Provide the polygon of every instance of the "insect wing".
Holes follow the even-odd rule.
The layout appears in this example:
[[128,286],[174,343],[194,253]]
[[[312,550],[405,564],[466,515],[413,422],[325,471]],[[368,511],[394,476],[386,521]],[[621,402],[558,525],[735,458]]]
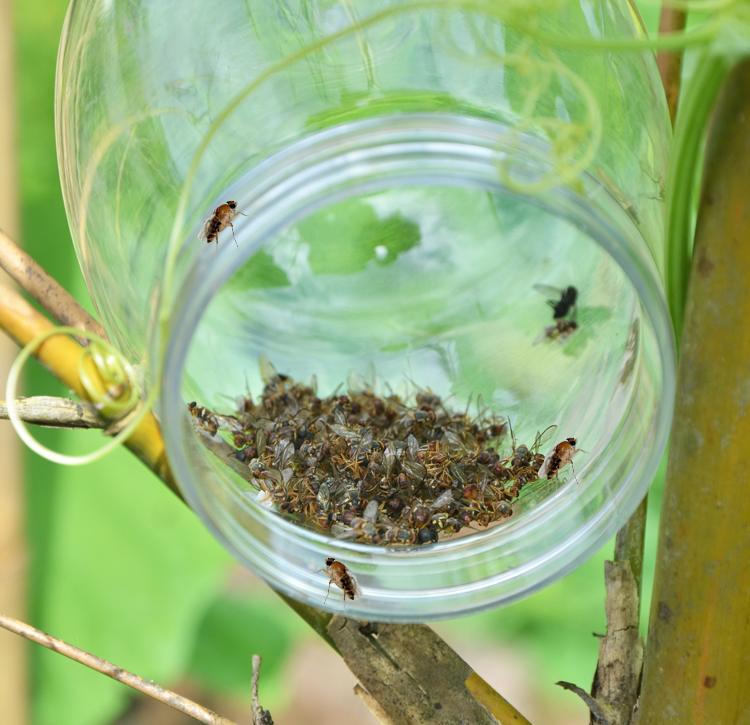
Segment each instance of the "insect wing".
[[534,443],[531,449],[534,452],[538,452],[542,446],[550,441],[553,435],[557,428],[557,425],[551,425],[543,431],[537,433]]
[[407,449],[409,456],[412,460],[416,460],[419,449],[419,444],[415,437],[411,434],[409,434],[406,439]]
[[545,458],[537,474],[538,478],[541,479],[546,478],[548,473],[551,462],[555,452],[554,448]]
[[386,476],[389,476],[395,464],[396,460],[396,456],[395,449],[392,443],[389,443],[386,448],[384,455],[385,462],[384,469]]
[[330,507],[330,503],[331,499],[330,490],[328,484],[324,483],[320,487],[317,496],[317,500],[320,510],[324,512],[328,511]]
[[258,357],[258,362],[260,374],[264,384],[268,385],[273,379],[277,375],[277,371],[266,353],[260,353]]
[[376,523],[377,517],[379,507],[379,503],[377,500],[373,500],[368,503],[361,517],[363,518],[371,523]]
[[453,494],[451,490],[447,490],[438,497],[430,506],[432,510],[436,511],[444,507],[453,501]]
[[553,298],[558,297],[562,297],[564,293],[564,290],[549,285],[543,284],[533,284],[534,289],[546,297],[550,297]]
[[208,234],[212,225],[212,221],[213,217],[208,217],[204,222],[201,230],[198,237],[199,241],[207,241]]
[[363,594],[358,582],[355,577],[351,572],[348,572],[352,590],[351,592],[352,594],[351,599],[354,600],[361,598]]
[[220,415],[214,414],[214,419],[219,426],[219,430],[227,430],[233,433],[242,433],[243,431],[242,424],[232,415]]
[[532,344],[537,345],[544,341],[546,339],[554,339],[557,335],[555,334],[558,328],[557,325],[552,325],[545,328],[534,340]]

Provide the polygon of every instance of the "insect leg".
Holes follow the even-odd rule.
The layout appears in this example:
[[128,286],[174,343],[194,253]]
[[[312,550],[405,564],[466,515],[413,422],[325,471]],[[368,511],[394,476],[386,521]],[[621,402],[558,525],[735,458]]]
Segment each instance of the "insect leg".
[[233,238],[238,248],[238,246],[237,241],[235,236],[233,226],[231,222],[227,222],[230,227],[232,231]]
[[574,468],[573,462],[571,460],[571,467],[574,474],[574,478],[575,478],[577,484],[579,484],[578,480],[577,479]]
[[332,582],[329,581],[328,592],[326,597],[324,601],[324,605],[327,601],[327,599],[330,594],[330,587]]

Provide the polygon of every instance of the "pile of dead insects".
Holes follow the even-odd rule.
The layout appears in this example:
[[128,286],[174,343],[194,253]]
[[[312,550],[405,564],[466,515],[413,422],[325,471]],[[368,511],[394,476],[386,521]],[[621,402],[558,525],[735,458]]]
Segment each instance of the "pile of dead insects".
[[536,480],[545,456],[520,444],[508,458],[500,457],[495,447],[508,428],[503,420],[493,417],[449,411],[440,398],[428,392],[417,392],[415,405],[406,404],[397,394],[379,398],[371,389],[320,399],[312,388],[273,371],[257,404],[250,397],[240,398],[237,415],[218,415],[193,403],[189,404],[195,425],[212,436],[223,430],[231,435],[230,455],[250,472],[245,477],[259,489],[259,501],[316,530],[324,530],[337,537],[375,545],[435,543],[441,534],[453,534],[473,523],[483,527],[511,516],[511,506],[524,485]]

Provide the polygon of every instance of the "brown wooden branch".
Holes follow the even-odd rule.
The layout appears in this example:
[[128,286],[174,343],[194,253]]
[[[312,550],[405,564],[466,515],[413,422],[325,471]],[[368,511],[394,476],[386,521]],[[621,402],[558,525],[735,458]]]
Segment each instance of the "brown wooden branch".
[[644,548],[645,540],[645,527],[647,515],[648,498],[644,497],[641,503],[627,523],[618,533],[616,538],[614,556],[614,562],[629,562],[634,577],[637,595],[640,599],[642,584]]
[[[469,690],[465,682],[474,674],[471,669],[435,632],[425,625],[366,624],[338,616],[331,620],[328,631],[347,665],[358,679],[361,687],[368,694],[362,698],[380,721],[394,725],[491,725],[497,721]],[[519,713],[517,718],[507,721],[521,724],[526,722]]]
[[194,702],[113,664],[20,621],[0,614],[0,627],[50,649],[153,698],[176,710],[181,712],[206,725],[237,725],[231,721],[209,710]]
[[750,205],[747,198],[750,173],[750,60],[744,60],[730,72],[717,99],[707,139],[704,169],[677,382],[677,392],[664,495],[642,691],[640,725],[713,725],[748,722],[748,670],[750,647],[750,549],[750,498],[747,491],[747,449],[750,438],[750,335],[746,334],[750,310]]
[[561,681],[557,684],[577,694],[589,707],[591,715],[590,725],[634,725],[633,718],[638,701],[642,670],[644,645],[639,632],[639,617],[640,599],[637,585],[630,561],[625,559],[618,561],[605,563],[607,633],[600,640],[598,662],[590,695],[581,688],[571,683]]
[[[16,408],[21,418],[24,422],[48,427],[90,429],[104,429],[107,423],[100,418],[94,404],[64,398],[48,396],[35,396],[27,398],[19,398],[16,402]],[[6,401],[0,400],[0,419],[8,420],[8,407]]]
[[33,259],[27,254],[4,232],[0,229],[0,266],[35,300],[56,320],[63,326],[79,327],[92,332],[108,340],[105,329],[53,278]]
[[[657,63],[664,88],[671,120],[673,125],[675,121],[680,91],[683,56],[683,50],[663,50],[658,50]],[[684,10],[670,7],[668,2],[662,5],[660,17],[659,34],[678,33],[685,29],[687,14]]]
[[613,709],[615,717],[613,725],[629,725],[638,699],[643,661],[644,644],[639,631],[639,619],[640,599],[636,581],[629,559],[605,563],[607,633],[600,641],[598,662],[591,693],[596,700],[608,703]]

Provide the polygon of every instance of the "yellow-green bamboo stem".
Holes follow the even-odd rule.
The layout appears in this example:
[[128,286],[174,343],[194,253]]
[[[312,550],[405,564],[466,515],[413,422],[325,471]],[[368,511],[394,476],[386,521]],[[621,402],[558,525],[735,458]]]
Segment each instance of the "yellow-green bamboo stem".
[[750,177],[750,61],[744,61],[731,71],[717,101],[707,143],[704,174],[680,360],[677,403],[671,441],[645,664],[640,725],[732,725],[749,722],[748,675],[750,671],[750,499],[747,485],[750,432],[750,337],[747,326],[750,315],[750,205],[747,182]]

